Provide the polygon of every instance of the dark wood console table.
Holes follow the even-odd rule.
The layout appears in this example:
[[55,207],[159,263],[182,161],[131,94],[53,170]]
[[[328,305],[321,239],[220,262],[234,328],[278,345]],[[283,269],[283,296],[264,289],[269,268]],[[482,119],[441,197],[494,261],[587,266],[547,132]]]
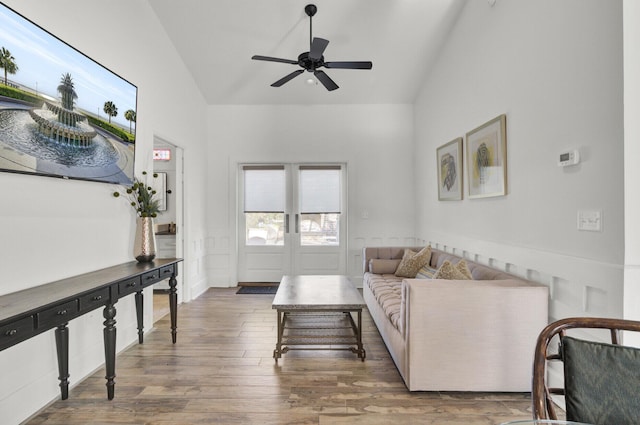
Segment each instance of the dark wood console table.
[[57,281],[5,295],[0,296],[0,351],[15,345],[48,330],[55,328],[55,333],[61,394],[63,400],[68,398],[69,375],[68,368],[69,321],[103,306],[104,327],[103,332],[105,351],[105,360],[107,395],[109,400],[114,398],[115,359],[116,349],[115,304],[120,299],[135,292],[135,300],[139,343],[143,343],[143,289],[169,278],[169,293],[172,342],[176,344],[177,332],[177,302],[176,277],[178,273],[177,265],[182,259],[171,258],[169,259],[157,259],[149,263],[129,262]]

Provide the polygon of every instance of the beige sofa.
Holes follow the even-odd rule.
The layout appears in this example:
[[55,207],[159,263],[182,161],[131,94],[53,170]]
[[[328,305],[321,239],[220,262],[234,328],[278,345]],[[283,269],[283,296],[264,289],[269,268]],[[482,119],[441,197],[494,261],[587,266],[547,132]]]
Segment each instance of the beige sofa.
[[[405,247],[368,247],[363,249],[363,294],[370,313],[409,391],[458,391],[527,392],[531,390],[532,362],[537,335],[548,324],[548,287],[466,260],[474,280],[409,279],[397,277],[393,274],[370,273],[371,266],[382,264],[379,260],[401,259]],[[436,269],[446,260],[456,263],[462,258],[434,249],[429,264]],[[417,252],[422,247],[407,247]]]

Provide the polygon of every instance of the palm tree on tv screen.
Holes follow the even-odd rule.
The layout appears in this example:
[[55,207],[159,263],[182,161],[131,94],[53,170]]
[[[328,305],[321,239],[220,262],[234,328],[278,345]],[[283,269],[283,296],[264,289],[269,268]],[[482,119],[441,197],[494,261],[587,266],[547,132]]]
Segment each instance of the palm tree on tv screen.
[[13,56],[9,50],[4,47],[2,47],[0,51],[0,68],[3,68],[4,72],[4,84],[7,85],[7,74],[16,74],[19,68],[18,67]]
[[74,100],[78,97],[74,89],[74,85],[73,80],[70,74],[67,73],[62,75],[60,82],[60,84],[57,89],[61,96],[61,102],[63,108],[69,110],[73,110]]
[[125,119],[129,121],[130,123],[130,129],[129,133],[132,133],[132,122],[136,122],[136,112],[133,110],[130,109],[126,111],[124,115]]
[[117,116],[118,112],[116,105],[111,101],[107,101],[104,105],[103,109],[105,113],[109,116],[109,123],[111,123],[111,117],[113,117]]

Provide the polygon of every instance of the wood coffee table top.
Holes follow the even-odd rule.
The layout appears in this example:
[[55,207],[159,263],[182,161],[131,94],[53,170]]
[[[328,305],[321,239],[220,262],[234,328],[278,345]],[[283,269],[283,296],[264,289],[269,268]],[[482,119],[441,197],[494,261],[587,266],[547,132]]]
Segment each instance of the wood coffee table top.
[[324,310],[360,310],[366,306],[361,294],[346,276],[334,275],[299,275],[297,276],[283,276],[272,304],[272,309],[285,310],[309,310],[313,309]]

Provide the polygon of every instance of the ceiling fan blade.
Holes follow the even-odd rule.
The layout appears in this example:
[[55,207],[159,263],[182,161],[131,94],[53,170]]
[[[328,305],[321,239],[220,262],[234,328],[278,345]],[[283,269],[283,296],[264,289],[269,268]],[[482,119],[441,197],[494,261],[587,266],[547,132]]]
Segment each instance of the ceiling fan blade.
[[372,69],[372,62],[368,61],[344,61],[340,62],[325,62],[324,66],[327,68],[354,69]]
[[309,58],[317,60],[321,58],[325,49],[329,43],[329,41],[321,38],[315,37],[313,39],[310,47]]
[[270,85],[273,87],[279,87],[286,83],[300,74],[305,71],[302,68],[291,73],[277,81]]
[[328,91],[332,91],[339,88],[339,87],[325,72],[316,70],[314,74],[317,78],[325,87]]
[[265,56],[255,55],[250,58],[254,60],[268,61],[285,63],[292,64],[298,64],[298,61],[291,60]]

